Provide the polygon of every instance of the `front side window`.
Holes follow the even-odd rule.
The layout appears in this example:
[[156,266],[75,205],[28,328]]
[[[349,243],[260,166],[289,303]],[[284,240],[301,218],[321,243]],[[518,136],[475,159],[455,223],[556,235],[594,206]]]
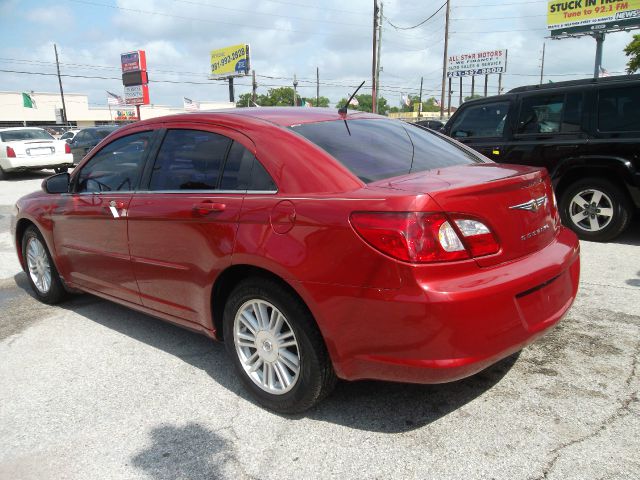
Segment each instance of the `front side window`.
[[169,130],[164,139],[153,168],[149,189],[156,191],[198,190],[213,190],[217,188],[221,167],[233,140],[210,131],[186,130]]
[[601,90],[599,94],[598,107],[598,129],[603,132],[625,132],[640,131],[640,87],[636,86]]
[[482,104],[465,108],[456,119],[451,129],[451,136],[455,138],[484,137],[502,137],[509,106],[509,102],[498,102],[496,103]]
[[435,133],[393,120],[378,120],[364,120],[330,121],[304,124],[290,127],[295,131],[330,154],[365,183],[407,174],[450,166],[482,162],[479,158],[472,155],[448,140],[441,138]]
[[516,134],[559,133],[562,118],[564,103],[564,95],[551,95],[549,96],[536,96],[522,99]]
[[125,136],[113,141],[102,148],[82,169],[78,176],[76,192],[91,192],[95,193],[102,192],[134,191],[138,184],[146,154],[154,132],[148,131]]

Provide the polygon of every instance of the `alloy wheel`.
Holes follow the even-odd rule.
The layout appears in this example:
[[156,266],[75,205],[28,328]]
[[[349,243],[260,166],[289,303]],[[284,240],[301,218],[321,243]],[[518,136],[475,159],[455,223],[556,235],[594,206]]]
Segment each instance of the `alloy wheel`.
[[569,207],[569,215],[573,223],[579,228],[588,232],[597,232],[607,227],[612,221],[614,214],[613,202],[609,196],[600,190],[592,189],[588,189],[579,192],[572,198]]
[[233,338],[236,351],[243,369],[250,379],[259,387],[270,394],[279,395],[287,393],[295,386],[300,374],[300,357],[299,348],[296,337],[291,326],[283,314],[272,304],[266,301],[258,299],[252,299],[244,303],[238,310],[234,321]]
[[27,263],[30,277],[33,283],[39,292],[46,295],[50,291],[52,279],[51,267],[47,253],[45,248],[38,238],[33,237],[28,240],[26,251]]

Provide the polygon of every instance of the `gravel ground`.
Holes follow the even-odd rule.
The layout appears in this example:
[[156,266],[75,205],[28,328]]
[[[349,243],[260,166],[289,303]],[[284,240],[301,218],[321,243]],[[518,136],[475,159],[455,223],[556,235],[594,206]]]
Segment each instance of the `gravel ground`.
[[640,478],[640,418],[638,360],[640,345],[640,223],[611,244],[582,243],[582,278],[579,296],[568,316],[553,332],[520,353],[471,378],[447,385],[423,386],[373,382],[341,382],[334,393],[317,408],[301,416],[280,416],[261,409],[244,393],[221,344],[87,294],[55,307],[42,305],[31,296],[25,274],[20,272],[8,231],[10,207],[18,196],[38,188],[44,175],[29,174],[0,182],[0,479],[135,479],[296,478],[635,479]]

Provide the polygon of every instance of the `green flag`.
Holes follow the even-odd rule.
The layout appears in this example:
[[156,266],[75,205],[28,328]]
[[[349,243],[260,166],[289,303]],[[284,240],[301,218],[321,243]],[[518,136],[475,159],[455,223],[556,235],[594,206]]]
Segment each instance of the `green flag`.
[[22,92],[23,102],[23,106],[26,108],[36,108],[36,103],[34,99],[30,94]]

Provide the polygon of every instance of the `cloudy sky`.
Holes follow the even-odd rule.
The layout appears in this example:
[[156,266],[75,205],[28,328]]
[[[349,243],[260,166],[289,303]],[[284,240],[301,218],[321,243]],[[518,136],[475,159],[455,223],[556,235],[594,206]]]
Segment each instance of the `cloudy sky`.
[[[247,42],[251,45],[252,67],[256,72],[260,93],[266,93],[269,88],[292,84],[294,74],[298,76],[300,96],[315,96],[316,66],[320,72],[320,93],[336,102],[365,79],[370,92],[373,0],[237,0],[233,2],[215,0],[0,0],[0,45],[0,91],[58,91],[57,78],[46,74],[55,73],[53,43],[58,46],[65,91],[88,94],[92,106],[106,106],[105,90],[121,92],[119,53],[141,49],[147,51],[151,101],[156,104],[181,106],[183,96],[200,101],[227,101],[229,96],[226,84],[208,80],[210,49]],[[593,72],[595,41],[589,37],[557,41],[546,39],[546,0],[451,0],[450,54],[465,53],[483,49],[509,49],[508,71],[502,84],[506,89],[539,81],[542,45],[546,42],[545,81],[589,77]],[[393,27],[410,27],[429,17],[443,5],[444,0],[384,0],[383,14],[381,92],[391,105],[399,105],[401,93],[417,94],[423,76],[425,96],[439,96],[444,38],[444,8],[419,28],[400,30]],[[603,64],[608,71],[623,73],[627,61],[622,49],[631,39],[631,33],[608,34],[605,44]],[[236,79],[236,96],[250,91],[250,78]],[[497,76],[491,76],[489,92],[495,94],[498,88]],[[465,80],[463,94],[470,94],[470,81]]]

